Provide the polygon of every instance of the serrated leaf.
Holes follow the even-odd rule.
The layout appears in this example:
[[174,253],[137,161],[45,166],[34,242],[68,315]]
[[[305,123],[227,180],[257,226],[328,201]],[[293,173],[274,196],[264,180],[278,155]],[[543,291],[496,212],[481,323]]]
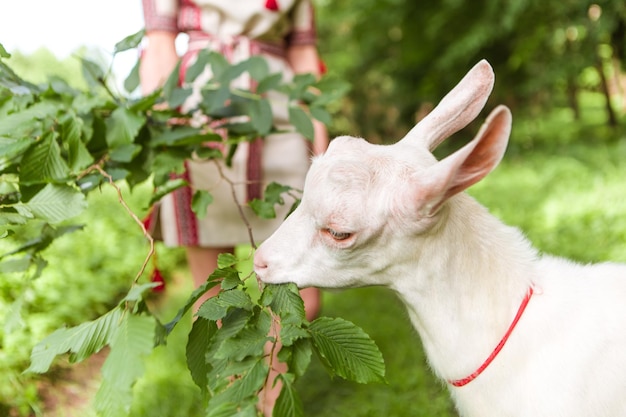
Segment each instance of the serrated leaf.
[[141,152],[142,148],[140,145],[134,144],[128,144],[115,147],[110,150],[109,156],[112,161],[124,163],[129,163]]
[[73,361],[80,361],[97,352],[110,342],[117,329],[122,314],[120,309],[116,308],[95,320],[84,323],[76,327],[59,329],[35,345],[31,353],[31,362],[29,368],[24,372],[42,373],[47,372],[56,356],[67,353],[73,353]]
[[177,178],[168,180],[165,184],[158,186],[153,194],[150,199],[149,204],[153,204],[162,199],[166,195],[178,189],[189,185],[185,179],[181,178]]
[[112,112],[110,117],[106,121],[106,142],[109,146],[111,148],[132,144],[140,129],[145,123],[146,117],[142,115],[135,113],[128,109],[123,107],[118,107]]
[[20,166],[20,181],[23,183],[38,183],[62,180],[67,176],[69,169],[67,165],[61,156],[60,148],[56,142],[57,132],[47,132],[42,138],[40,142],[30,147],[23,157]]
[[218,282],[213,282],[207,281],[194,290],[182,308],[180,308],[175,317],[171,321],[164,325],[165,331],[169,334],[174,328],[178,323],[199,299],[208,291],[219,284]]
[[1,138],[0,136],[0,171],[3,171],[9,167],[19,162],[20,158],[35,141],[31,138],[26,137],[21,139]]
[[207,363],[206,356],[207,349],[211,342],[211,340],[217,330],[217,324],[213,321],[209,321],[199,316],[195,321],[189,334],[186,349],[187,366],[190,371],[192,378],[196,384],[203,392],[207,392],[208,377],[208,373],[211,369],[210,363]]
[[299,377],[303,375],[307,369],[311,361],[312,351],[312,343],[310,338],[297,339],[291,346],[283,346],[278,354],[278,359],[282,362],[287,363],[289,371]]
[[314,135],[314,130],[313,125],[309,117],[300,107],[296,106],[289,106],[288,110],[290,123],[296,128],[296,130],[306,138],[313,141]]
[[298,393],[292,383],[293,375],[291,379],[288,374],[286,375],[281,375],[282,385],[282,389],[274,407],[272,416],[279,417],[304,417],[304,412],[303,405]]
[[249,206],[252,210],[259,218],[264,219],[272,219],[276,218],[276,212],[273,204],[268,202],[264,200],[258,199],[255,198],[248,203]]
[[225,317],[228,311],[228,307],[220,303],[217,297],[212,297],[204,302],[200,307],[197,312],[197,316],[205,319],[213,321],[217,321]]
[[261,99],[257,100],[253,100],[248,103],[248,112],[252,125],[256,130],[260,136],[266,136],[270,132],[273,125],[273,115],[271,107],[269,103],[266,99]]
[[125,415],[129,412],[132,401],[132,388],[135,382],[144,373],[143,358],[153,351],[155,330],[155,319],[151,316],[134,315],[126,313],[121,319],[119,326],[110,343],[111,350],[101,369],[102,382],[95,398],[95,408],[101,417],[117,417]]
[[280,331],[280,340],[283,346],[290,346],[294,344],[297,340],[310,337],[310,335],[307,330],[297,325],[291,324],[282,324]]
[[268,336],[271,325],[271,316],[262,310],[259,315],[250,320],[242,330],[232,337],[226,339],[221,345],[214,356],[218,359],[227,359],[236,361],[240,361],[249,356],[263,356],[265,344],[270,340]]
[[191,203],[191,209],[196,215],[199,219],[204,219],[207,214],[207,209],[209,205],[213,203],[214,199],[211,193],[205,190],[197,190],[193,195]]
[[312,337],[315,349],[330,373],[346,379],[361,383],[380,382],[385,382],[385,369],[382,355],[377,346],[363,330],[349,321],[339,318],[320,317],[311,323],[309,330]]
[[156,154],[153,163],[154,177],[153,182],[156,188],[157,187],[161,186],[171,179],[171,174],[183,174],[185,171],[185,163],[189,156],[188,152],[174,151],[169,151],[165,152],[160,152]]
[[34,216],[54,224],[74,217],[81,213],[86,208],[87,203],[83,194],[79,191],[69,186],[52,184],[48,184],[29,201],[25,205]]
[[268,367],[264,359],[259,359],[249,371],[240,378],[235,380],[227,389],[219,393],[209,401],[209,409],[213,408],[220,404],[227,403],[232,403],[241,404],[244,400],[256,397],[258,392],[262,387],[268,372]]
[[236,403],[230,402],[225,402],[220,404],[211,406],[207,412],[206,417],[232,417],[237,414],[240,407],[240,405]]
[[41,101],[43,102],[36,103],[24,110],[7,115],[0,118],[0,135],[4,135],[12,137],[23,137],[20,133],[26,130],[32,130],[36,125],[36,121],[54,117],[62,108],[60,104],[47,101]]
[[305,321],[305,314],[304,303],[295,284],[290,283],[288,284],[274,284],[266,285],[262,293],[261,302],[264,305],[270,306],[273,312],[281,317],[281,323],[286,324],[292,324],[299,325]]
[[70,116],[63,124],[63,138],[68,146],[68,163],[69,167],[72,172],[77,172],[89,166],[94,160],[81,139],[82,135],[83,120],[81,118],[74,116]]
[[219,253],[217,262],[218,268],[226,268],[234,266],[240,261],[238,259],[234,254],[230,253]]

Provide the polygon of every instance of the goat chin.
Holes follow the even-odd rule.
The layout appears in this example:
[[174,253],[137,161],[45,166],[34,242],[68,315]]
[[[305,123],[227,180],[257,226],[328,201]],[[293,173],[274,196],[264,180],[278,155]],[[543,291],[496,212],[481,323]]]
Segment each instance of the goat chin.
[[580,265],[564,259],[540,255],[518,230],[503,224],[463,191],[483,178],[497,166],[506,149],[512,121],[510,110],[503,106],[495,107],[472,142],[438,162],[430,152],[442,141],[471,122],[485,105],[494,83],[493,71],[486,61],[479,62],[440,103],[399,142],[389,146],[374,145],[354,137],[335,138],[324,155],[316,158],[308,172],[301,205],[255,253],[255,272],[266,283],[294,282],[300,286],[340,288],[380,284],[391,288],[401,297],[421,338],[431,367],[438,377],[446,382],[461,417],[589,417],[626,416],[626,264]]

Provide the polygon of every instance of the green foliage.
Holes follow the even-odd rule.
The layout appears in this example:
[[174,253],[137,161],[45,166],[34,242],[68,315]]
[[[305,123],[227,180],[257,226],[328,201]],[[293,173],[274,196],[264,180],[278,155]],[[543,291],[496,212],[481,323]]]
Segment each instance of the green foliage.
[[[602,69],[609,83],[613,100],[624,99],[621,87],[616,88],[623,73],[626,44],[626,9],[622,1],[614,0],[599,2],[544,2],[535,0],[505,1],[501,0],[400,2],[391,0],[363,0],[356,6],[349,0],[317,0],[317,22],[321,39],[320,48],[329,71],[351,81],[356,86],[340,104],[339,115],[335,115],[334,128],[338,134],[356,134],[375,142],[394,142],[400,138],[435,104],[454,86],[472,65],[485,57],[495,69],[496,81],[491,103],[507,103],[518,117],[521,113],[546,114],[555,106],[575,108],[579,103],[581,93],[602,91]],[[623,109],[614,103],[614,111],[623,114]]]
[[[181,172],[185,158],[229,159],[238,143],[274,133],[272,109],[264,93],[274,88],[290,98],[286,108],[295,129],[309,139],[314,138],[310,113],[328,121],[324,105],[330,100],[314,76],[297,76],[290,84],[283,84],[275,74],[270,74],[266,62],[257,57],[231,66],[219,53],[202,52],[185,76],[189,82],[209,64],[214,76],[201,91],[202,99],[197,108],[210,120],[215,120],[228,129],[228,136],[223,138],[205,126],[194,128],[189,116],[157,105],[164,102],[175,108],[190,94],[190,85],[175,85],[176,71],[163,88],[150,96],[133,99],[117,96],[106,85],[106,71],[87,58],[81,58],[84,78],[97,93],[77,91],[58,79],[55,84],[35,85],[22,80],[0,59],[0,140],[6,152],[0,172],[7,185],[0,189],[0,234],[11,249],[0,258],[3,273],[20,273],[33,282],[45,273],[42,252],[64,234],[83,228],[67,223],[87,209],[87,194],[106,181],[112,185],[129,216],[137,221],[152,246],[134,278],[126,277],[131,287],[118,305],[96,319],[54,331],[33,348],[27,373],[49,372],[56,357],[68,354],[70,362],[79,362],[107,347],[111,350],[102,369],[102,381],[94,405],[100,416],[123,416],[132,411],[133,387],[144,372],[143,360],[157,346],[162,345],[194,303],[209,289],[219,284],[221,291],[202,305],[188,336],[186,352],[190,375],[203,394],[207,415],[255,415],[260,389],[280,382],[284,388],[279,398],[275,416],[302,416],[302,405],[293,384],[305,371],[315,350],[334,374],[360,382],[383,381],[383,360],[374,343],[354,324],[341,320],[341,326],[319,319],[310,324],[305,320],[303,303],[295,286],[266,286],[257,300],[253,299],[234,265],[239,261],[231,255],[222,255],[206,284],[195,290],[176,316],[164,325],[150,311],[144,297],[155,284],[142,284],[143,272],[153,254],[152,239],[124,199],[117,182],[124,179],[133,189],[150,179],[157,196],[146,200],[146,204],[186,184],[183,180],[170,178],[171,172]],[[258,211],[263,217],[274,217],[273,205],[284,204],[282,194],[292,192],[291,188],[271,183]],[[261,86],[261,92],[233,88],[230,82],[246,72]],[[208,192],[196,192],[191,206],[200,216],[213,199]],[[140,32],[116,44],[117,52],[135,47],[142,37]],[[11,318],[19,323],[26,299],[18,297]],[[288,370],[279,375],[270,373],[277,359],[285,362]],[[204,148],[206,141],[222,142],[225,153]],[[137,87],[134,70],[124,84],[130,88]],[[22,241],[29,230],[34,238]],[[349,348],[355,342],[358,352]]]

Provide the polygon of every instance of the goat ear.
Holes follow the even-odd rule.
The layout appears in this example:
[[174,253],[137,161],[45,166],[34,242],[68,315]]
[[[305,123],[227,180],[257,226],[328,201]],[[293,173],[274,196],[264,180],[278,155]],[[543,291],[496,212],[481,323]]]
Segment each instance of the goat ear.
[[418,144],[432,151],[445,139],[466,126],[475,119],[483,108],[492,90],[495,78],[491,65],[485,60],[480,60],[465,76],[439,103],[436,108],[417,124],[401,141],[405,143]]
[[492,111],[474,139],[462,148],[430,167],[426,171],[421,173],[419,179],[420,184],[418,197],[422,214],[429,216],[435,214],[444,202],[454,195],[466,189],[482,179],[497,166],[505,152],[511,129],[512,117],[509,109],[502,105]]

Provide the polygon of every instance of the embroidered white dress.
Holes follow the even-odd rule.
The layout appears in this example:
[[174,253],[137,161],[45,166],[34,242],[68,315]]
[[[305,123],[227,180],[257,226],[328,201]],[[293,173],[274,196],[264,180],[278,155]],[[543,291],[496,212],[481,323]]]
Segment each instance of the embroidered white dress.
[[[281,72],[286,80],[294,76],[285,58],[285,50],[291,45],[314,44],[316,40],[312,6],[308,0],[143,0],[146,30],[164,30],[178,33],[185,32],[189,34],[189,44],[181,66],[183,70],[194,60],[198,51],[207,48],[222,53],[230,62],[238,62],[252,55],[259,55],[265,58],[272,72]],[[214,161],[202,162],[189,160],[186,175],[192,187],[178,190],[161,200],[158,214],[162,238],[167,246],[227,247],[249,242],[248,228],[241,218],[229,184],[221,178]],[[224,174],[236,184],[237,199],[242,206],[272,181],[301,189],[310,163],[310,147],[306,139],[295,133],[271,134],[262,140],[240,145],[235,155],[232,168],[221,165]],[[277,218],[272,220],[260,219],[247,207],[243,208],[252,229],[254,238],[257,243],[267,238],[283,220],[290,206],[289,201],[286,206],[277,208]],[[215,200],[207,209],[207,215],[199,220],[190,209],[192,193],[199,189],[209,190]],[[288,126],[287,111],[277,111],[274,106],[274,123],[278,126]],[[182,109],[193,108],[197,97],[191,96]],[[285,100],[276,94],[270,101]],[[206,81],[199,77],[195,83]]]

